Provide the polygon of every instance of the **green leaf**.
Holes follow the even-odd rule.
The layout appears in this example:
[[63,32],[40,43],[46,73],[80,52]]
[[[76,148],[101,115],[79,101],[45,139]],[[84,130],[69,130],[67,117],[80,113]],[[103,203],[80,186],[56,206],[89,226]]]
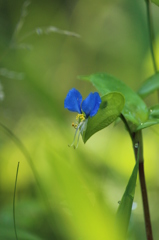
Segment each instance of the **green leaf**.
[[82,136],[84,143],[94,134],[104,128],[111,124],[114,120],[115,121],[120,114],[124,106],[125,101],[123,95],[117,92],[114,92],[107,94],[102,97],[102,102],[100,105],[100,109],[99,109],[97,114],[93,117],[92,118],[90,117],[89,116],[86,129],[83,133]]
[[143,100],[139,97],[137,93],[136,93],[125,84],[119,80],[115,78],[114,77],[104,73],[98,73],[100,74],[95,74],[88,76],[80,76],[79,78],[83,80],[87,80],[91,82],[97,89],[100,93],[104,95],[105,94],[116,91],[121,93],[125,98],[125,105],[123,109],[122,113],[127,121],[131,130],[132,131],[136,131],[138,126],[142,123],[145,122],[148,118],[148,110],[146,105]]
[[123,236],[123,238],[125,238],[127,233],[128,228],[131,214],[133,201],[134,197],[136,184],[137,176],[139,165],[139,148],[138,151],[138,158],[134,167],[133,171],[131,175],[128,183],[124,193],[117,211],[117,226],[118,224],[120,228],[121,226],[121,232]]
[[156,105],[149,108],[149,118],[155,119],[159,119],[159,105]]
[[150,77],[145,81],[144,82],[141,87],[138,91],[138,94],[143,98],[149,95],[154,92],[154,91],[159,89],[159,72],[155,74]]
[[159,0],[151,0],[153,3],[159,6]]
[[153,125],[159,124],[159,118],[158,120],[156,119],[148,119],[146,122],[142,123],[137,127],[137,131],[140,130],[145,129],[143,128],[147,128]]
[[143,123],[142,123],[138,126],[137,130],[139,130],[149,127],[153,125],[159,124],[159,105],[156,105],[149,108],[149,117],[147,121]]

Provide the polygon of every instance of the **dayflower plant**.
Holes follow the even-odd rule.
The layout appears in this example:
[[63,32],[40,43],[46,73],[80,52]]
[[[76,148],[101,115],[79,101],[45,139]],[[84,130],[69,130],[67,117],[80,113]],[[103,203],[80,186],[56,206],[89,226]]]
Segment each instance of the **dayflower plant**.
[[[80,92],[74,88],[68,92],[68,93],[64,101],[64,107],[68,109],[69,111],[76,112],[78,113],[76,117],[76,123],[72,123],[72,126],[76,129],[73,142],[72,143],[70,146],[74,146],[76,149],[78,146],[78,145],[80,134],[82,135],[83,133],[83,131],[85,131],[87,126],[88,118],[91,117],[95,116],[97,113],[101,103],[101,99],[98,92],[90,93],[85,100],[82,101],[82,96]],[[79,134],[78,136],[76,148],[74,145],[76,137],[78,131],[79,129]]]

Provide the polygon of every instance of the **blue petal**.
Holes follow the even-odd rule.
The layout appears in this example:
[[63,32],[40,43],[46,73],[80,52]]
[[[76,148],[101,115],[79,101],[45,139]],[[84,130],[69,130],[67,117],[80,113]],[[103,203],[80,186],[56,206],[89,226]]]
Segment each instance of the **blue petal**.
[[81,95],[79,91],[74,88],[70,90],[67,95],[64,101],[64,107],[68,109],[70,111],[75,112],[82,113],[81,110],[82,95]]
[[83,112],[86,114],[87,118],[88,116],[93,117],[98,111],[101,101],[101,99],[98,93],[96,92],[94,93],[90,93],[86,99],[82,102],[82,108]]

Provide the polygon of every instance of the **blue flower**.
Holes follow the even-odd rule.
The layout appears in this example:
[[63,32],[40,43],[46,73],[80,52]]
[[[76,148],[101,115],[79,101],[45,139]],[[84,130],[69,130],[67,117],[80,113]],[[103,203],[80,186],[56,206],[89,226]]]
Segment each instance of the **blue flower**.
[[90,93],[86,99],[82,102],[82,96],[79,91],[74,88],[70,90],[67,95],[64,102],[64,107],[68,109],[69,111],[76,112],[80,114],[84,113],[87,119],[90,115],[90,117],[93,117],[98,111],[101,101],[101,99],[98,93],[97,92],[93,93]]
[[87,125],[88,117],[92,117],[96,115],[100,106],[101,102],[101,99],[98,93],[97,92],[93,93],[90,93],[86,99],[82,101],[82,96],[79,91],[74,88],[68,92],[68,93],[64,101],[64,107],[73,112],[77,112],[78,114],[76,118],[77,122],[74,124],[73,122],[72,125],[76,130],[73,143],[70,145],[73,146],[75,141],[76,135],[78,130],[80,130],[78,137],[76,148],[78,145],[78,143],[80,134],[83,134],[83,131],[86,129]]

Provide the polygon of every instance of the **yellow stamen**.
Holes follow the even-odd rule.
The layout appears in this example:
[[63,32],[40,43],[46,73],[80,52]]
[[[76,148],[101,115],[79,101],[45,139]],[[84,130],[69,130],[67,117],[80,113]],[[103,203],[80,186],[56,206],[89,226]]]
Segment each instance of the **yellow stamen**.
[[76,130],[77,127],[77,124],[73,123],[72,124],[72,128],[73,126]]
[[76,120],[80,120],[78,121],[81,122],[85,120],[85,118],[84,114],[79,114],[76,116]]
[[85,115],[83,114],[78,114],[76,117],[77,123],[72,123],[72,128],[73,126],[76,130],[78,128],[79,124],[83,122],[84,120],[85,122]]

